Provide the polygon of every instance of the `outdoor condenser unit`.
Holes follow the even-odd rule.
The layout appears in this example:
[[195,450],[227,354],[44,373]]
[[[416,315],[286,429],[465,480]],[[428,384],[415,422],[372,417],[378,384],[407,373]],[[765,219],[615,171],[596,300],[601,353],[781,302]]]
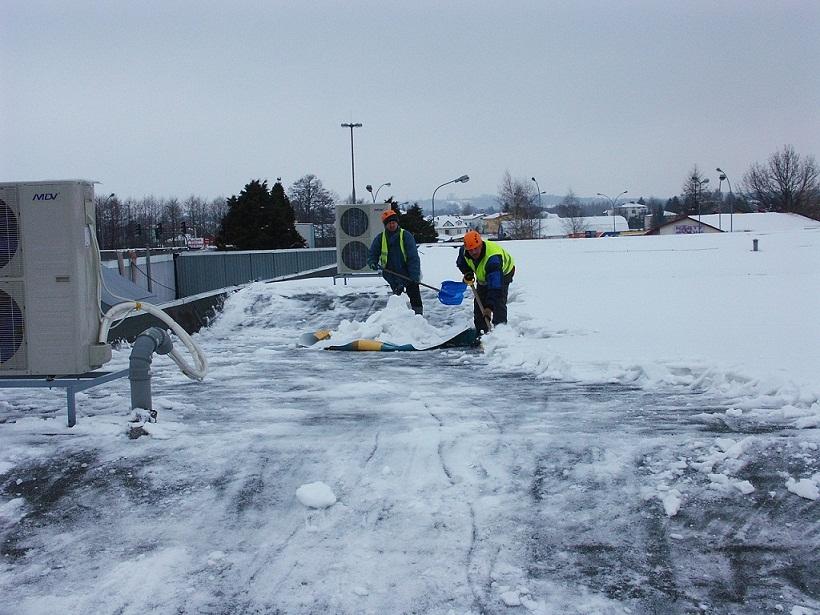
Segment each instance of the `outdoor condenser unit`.
[[95,245],[92,238],[95,228],[94,186],[92,182],[81,180],[0,183],[0,376],[30,375],[51,376],[82,374],[102,365],[112,358],[109,346],[96,343],[99,329],[98,277]]
[[368,271],[367,263],[368,251],[373,240],[384,228],[381,222],[381,213],[391,206],[382,202],[381,204],[337,204],[336,210],[337,268],[338,274],[347,274],[362,273]]

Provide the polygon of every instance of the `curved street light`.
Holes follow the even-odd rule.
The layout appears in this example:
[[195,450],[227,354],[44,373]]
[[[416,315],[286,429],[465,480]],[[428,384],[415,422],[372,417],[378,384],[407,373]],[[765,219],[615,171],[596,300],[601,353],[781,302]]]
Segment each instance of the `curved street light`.
[[391,182],[386,182],[381,185],[374,193],[372,185],[368,184],[365,189],[370,192],[373,199],[373,203],[375,203],[379,192],[382,188],[386,186],[390,187],[392,185]]
[[731,183],[726,173],[719,167],[715,169],[720,175],[719,177],[721,183],[725,179],[729,185],[730,195],[730,232],[733,232],[733,221],[734,199],[732,191]]
[[603,196],[609,201],[613,219],[613,233],[617,232],[616,231],[615,208],[618,199],[623,195],[628,193],[628,189],[623,191],[613,199],[607,195],[602,193],[596,193],[597,196]]
[[541,229],[542,207],[541,192],[539,183],[534,176],[530,178],[536,185],[538,192],[539,213],[538,214],[538,238],[541,239]]
[[432,215],[434,226],[435,214],[435,195],[438,189],[446,185],[454,183],[466,183],[470,179],[468,175],[465,174],[455,179],[446,182],[440,185],[434,190],[431,203],[432,209]]

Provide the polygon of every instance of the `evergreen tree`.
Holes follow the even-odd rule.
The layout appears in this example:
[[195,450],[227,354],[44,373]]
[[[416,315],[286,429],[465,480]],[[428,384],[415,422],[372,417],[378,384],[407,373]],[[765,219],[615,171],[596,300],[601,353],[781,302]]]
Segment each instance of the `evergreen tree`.
[[228,210],[222,220],[217,244],[223,249],[228,245],[241,250],[262,249],[261,230],[263,226],[263,212],[270,198],[266,181],[251,180],[238,195],[231,196],[227,201]]
[[[421,208],[418,203],[414,203],[405,214],[399,214],[400,222],[400,226],[407,231],[411,232],[417,244],[424,243],[437,242],[437,237],[435,228],[432,222],[425,219]],[[398,205],[389,201],[386,202],[393,207],[394,210],[398,211]]]
[[675,196],[667,200],[665,209],[674,213],[679,214],[684,213],[684,206],[681,202],[679,197]]
[[280,181],[277,181],[271,189],[269,202],[266,213],[265,228],[264,234],[268,249],[303,248],[307,245],[304,239],[295,228],[295,213]]

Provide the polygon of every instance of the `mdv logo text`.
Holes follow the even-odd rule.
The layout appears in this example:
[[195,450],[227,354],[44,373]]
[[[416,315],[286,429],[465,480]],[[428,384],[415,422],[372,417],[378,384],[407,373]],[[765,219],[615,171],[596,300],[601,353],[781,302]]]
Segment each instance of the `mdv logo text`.
[[45,201],[56,200],[60,193],[36,193],[33,198],[34,201]]

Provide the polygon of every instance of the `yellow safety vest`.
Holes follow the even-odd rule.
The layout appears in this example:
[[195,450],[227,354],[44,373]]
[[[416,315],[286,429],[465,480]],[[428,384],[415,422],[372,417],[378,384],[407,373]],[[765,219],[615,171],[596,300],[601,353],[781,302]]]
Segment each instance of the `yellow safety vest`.
[[477,263],[467,254],[466,249],[464,254],[466,263],[475,273],[477,281],[482,284],[486,282],[486,264],[489,258],[496,255],[500,255],[502,260],[502,275],[507,275],[513,270],[515,265],[512,256],[499,245],[493,241],[485,240],[484,242],[486,247],[484,257]]
[[[379,261],[382,268],[386,267],[388,256],[388,248],[386,235],[388,231],[385,229],[382,234],[381,249],[381,253]],[[407,261],[407,257],[404,242],[404,229],[399,226],[399,239],[400,247],[405,264]]]

